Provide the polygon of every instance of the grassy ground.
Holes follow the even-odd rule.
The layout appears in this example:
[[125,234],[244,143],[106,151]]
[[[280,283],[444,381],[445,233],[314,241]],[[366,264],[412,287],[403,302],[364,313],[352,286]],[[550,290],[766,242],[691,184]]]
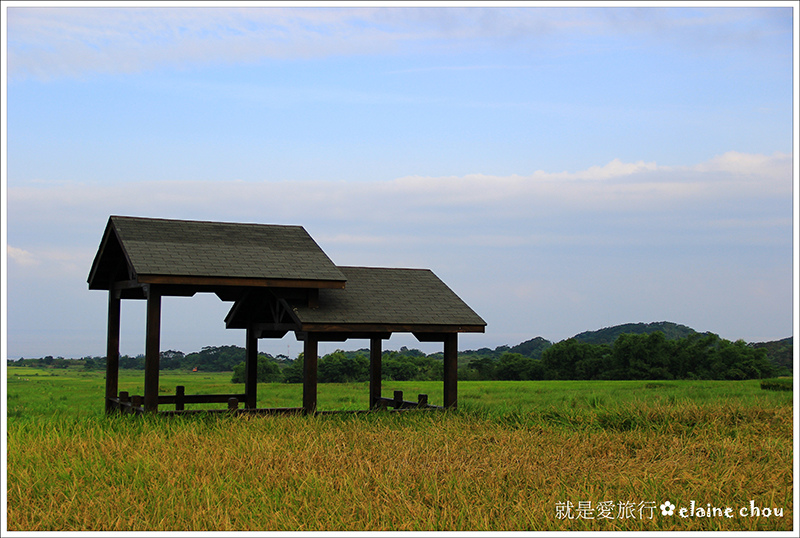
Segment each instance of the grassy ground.
[[[534,530],[792,530],[792,392],[760,390],[759,382],[460,382],[458,412],[318,416],[150,418],[128,417],[105,418],[102,414],[102,373],[8,368],[8,530],[482,530],[489,531]],[[241,392],[243,387],[229,384],[230,374],[164,372],[160,380],[164,393],[173,393],[176,385],[185,385],[187,393]],[[367,384],[320,385],[320,409],[364,409],[368,393]],[[259,385],[259,406],[300,406],[301,385]],[[441,401],[441,383],[428,382],[384,383],[384,396],[403,389],[408,400],[426,392],[432,404]],[[122,371],[120,389],[142,393],[142,372]],[[676,505],[672,515],[662,515],[661,504]],[[696,509],[720,508],[709,518]]]

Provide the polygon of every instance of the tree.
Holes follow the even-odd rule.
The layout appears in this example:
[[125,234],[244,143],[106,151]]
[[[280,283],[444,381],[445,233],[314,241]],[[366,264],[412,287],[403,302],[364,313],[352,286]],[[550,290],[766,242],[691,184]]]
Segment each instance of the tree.
[[397,381],[413,380],[417,374],[418,370],[416,366],[412,362],[404,360],[401,356],[383,361],[382,366],[382,378],[386,380]]
[[183,352],[172,350],[168,350],[160,353],[160,370],[173,370],[182,368],[182,362],[185,356]]
[[320,383],[336,383],[366,381],[369,377],[369,361],[365,356],[360,353],[349,359],[342,350],[338,350],[333,353],[322,357],[318,362],[318,379]]
[[[275,382],[280,381],[282,375],[278,364],[263,354],[259,354],[257,360],[257,382]],[[241,362],[233,368],[232,383],[244,383],[246,380],[246,366],[245,362]]]
[[496,379],[505,380],[524,380],[531,379],[531,372],[535,362],[538,362],[538,360],[526,357],[519,353],[505,352],[498,361],[494,370]]
[[750,347],[743,340],[739,340],[734,343],[726,340],[722,340],[716,351],[717,363],[721,365],[721,370],[719,377],[723,379],[743,379],[762,378],[771,376],[775,369],[768,359],[766,350]]
[[423,357],[426,355],[420,350],[415,348],[413,349],[409,349],[405,346],[400,347],[400,354],[411,357]]
[[302,383],[304,379],[304,356],[301,352],[296,359],[288,362],[288,364],[283,371],[283,378],[285,383]]
[[603,356],[606,348],[600,345],[583,343],[571,337],[548,348],[542,354],[543,367],[549,372],[549,376],[554,379],[592,379],[601,374],[608,366],[604,363],[599,363],[597,359]]
[[119,368],[124,369],[144,369],[145,358],[144,355],[138,355],[135,357],[131,357],[127,355],[124,355],[119,358]]
[[439,381],[443,380],[443,360],[427,356],[420,352],[420,355],[414,355],[402,358],[411,362],[416,368],[416,373],[412,379],[415,380],[426,380]]
[[659,332],[655,332],[648,334],[621,334],[614,343],[612,355],[612,361],[618,372],[625,379],[670,379],[674,376],[669,372],[670,356],[670,346],[663,333]]
[[196,367],[201,370],[208,371],[232,371],[234,367],[245,359],[245,349],[241,347],[232,345],[228,346],[207,346],[202,348],[200,352],[191,353],[180,360],[182,368],[189,369]]
[[474,359],[468,363],[469,368],[475,370],[477,373],[477,379],[482,380],[488,380],[495,379],[495,361],[488,357],[483,357],[478,359]]

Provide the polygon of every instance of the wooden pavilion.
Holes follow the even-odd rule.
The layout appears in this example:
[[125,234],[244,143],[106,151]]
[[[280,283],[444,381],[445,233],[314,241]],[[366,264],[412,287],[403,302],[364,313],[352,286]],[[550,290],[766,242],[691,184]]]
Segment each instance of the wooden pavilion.
[[[369,407],[430,407],[422,394],[416,403],[403,401],[401,393],[390,399],[381,397],[381,367],[382,341],[395,332],[411,332],[419,341],[443,343],[444,359],[443,407],[457,406],[457,335],[461,332],[484,332],[486,323],[429,270],[352,267],[337,267],[302,227],[253,224],[190,221],[110,216],[88,278],[89,288],[109,291],[105,402],[107,411],[157,412],[160,404],[175,404],[175,413],[181,413],[186,403],[228,403],[229,410],[245,404],[238,412],[317,412],[317,376],[318,342],[357,338],[370,340],[370,384]],[[225,319],[226,327],[245,329],[246,378],[244,394],[185,395],[180,386],[176,395],[159,395],[160,327],[161,296],[192,296],[198,292],[214,293],[222,300],[234,303]],[[259,338],[281,338],[291,330],[304,344],[303,406],[297,409],[257,409],[257,343]],[[147,300],[144,396],[131,396],[118,390],[120,307],[122,299]]]

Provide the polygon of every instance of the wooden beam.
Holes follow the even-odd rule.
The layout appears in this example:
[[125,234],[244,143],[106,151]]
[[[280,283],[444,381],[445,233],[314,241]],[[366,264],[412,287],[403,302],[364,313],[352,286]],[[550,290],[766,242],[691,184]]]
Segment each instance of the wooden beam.
[[106,368],[105,407],[106,413],[110,413],[117,408],[112,400],[118,397],[119,359],[120,335],[120,319],[121,301],[119,292],[114,290],[109,290],[107,334]]
[[437,335],[433,341],[442,341],[442,337],[438,336],[451,333],[466,332],[485,332],[485,325],[430,325],[408,324],[373,324],[361,323],[345,324],[323,323],[303,323],[299,330],[322,333],[369,333],[386,332],[393,333],[397,332],[412,333],[419,339],[430,333]]
[[304,365],[303,398],[303,409],[305,414],[312,414],[316,412],[317,402],[317,374],[318,352],[318,342],[314,333],[308,333],[304,342]]
[[169,285],[160,285],[159,288],[161,296],[193,297],[197,292],[213,292],[212,288],[208,288],[197,286]]
[[430,332],[413,332],[414,335],[418,341],[423,342],[444,342],[450,333]]
[[246,345],[245,370],[246,374],[245,381],[245,408],[255,408],[257,399],[257,385],[258,353],[257,345],[258,343],[257,332],[251,324],[246,330]]
[[283,338],[290,329],[276,330],[267,329],[263,329],[256,327],[255,330],[258,338],[272,338],[279,339]]
[[369,400],[369,409],[377,408],[381,395],[381,373],[382,367],[381,363],[382,357],[382,340],[379,336],[375,336],[370,339],[370,380],[369,389],[370,393]]
[[119,290],[120,295],[121,299],[127,300],[128,299],[138,300],[142,300],[146,299],[146,294],[143,287],[139,287],[135,288],[127,288]]
[[457,347],[458,336],[455,332],[446,336],[444,343],[444,380],[444,391],[443,395],[445,408],[455,408],[457,405]]
[[160,416],[172,417],[173,416],[186,416],[200,414],[229,414],[242,415],[246,414],[273,415],[302,414],[303,408],[297,408],[272,408],[250,409],[237,409],[233,411],[226,409],[197,409],[178,411],[179,410],[164,411],[160,412]]
[[[386,339],[390,338],[391,332],[382,331],[376,332],[372,331],[368,332],[356,331],[358,332],[314,332],[317,342],[343,342],[352,339],[371,339],[375,337]],[[296,330],[295,335],[297,340],[302,341],[306,339],[308,332]]]
[[185,387],[177,386],[175,395],[159,395],[158,400],[159,405],[171,405],[186,404],[227,403],[230,398],[235,398],[240,402],[246,398],[246,394],[237,393],[223,394],[185,394]]
[[385,409],[390,408],[399,410],[410,409],[444,409],[444,407],[432,405],[428,403],[428,398],[426,394],[419,394],[416,402],[403,399],[403,395],[402,391],[395,391],[393,398],[380,398],[377,404],[377,408]]
[[111,286],[112,289],[117,290],[125,289],[138,288],[144,286],[136,280],[121,280],[119,281],[115,281]]
[[234,301],[238,300],[243,292],[243,288],[235,287],[215,287],[212,292],[216,294],[220,300],[225,302]]
[[145,361],[144,410],[148,412],[157,412],[158,406],[159,369],[160,357],[160,329],[161,307],[161,296],[158,287],[150,285],[148,290],[147,305]]

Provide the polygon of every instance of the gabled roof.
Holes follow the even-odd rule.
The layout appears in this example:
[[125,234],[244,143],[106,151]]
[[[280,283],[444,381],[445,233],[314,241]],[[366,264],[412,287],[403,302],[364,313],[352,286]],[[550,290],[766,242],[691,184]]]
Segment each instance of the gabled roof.
[[[484,332],[487,323],[479,316],[430,270],[419,269],[356,267],[338,267],[347,279],[346,289],[320,289],[316,305],[310,306],[305,297],[296,295],[281,298],[280,294],[252,296],[241,299],[248,305],[236,303],[226,319],[228,328],[245,327],[247,322],[277,322],[277,326],[287,329],[284,319],[275,319],[276,312],[285,311],[294,319],[294,330],[340,333],[393,332]],[[267,295],[274,297],[272,302],[267,300]],[[284,305],[282,309],[276,307],[280,304]]]
[[303,228],[295,226],[210,222],[111,216],[108,223],[88,279],[90,289],[108,289],[114,281],[127,280],[142,283],[213,285],[281,286],[314,288],[327,287],[344,287],[345,277]]

